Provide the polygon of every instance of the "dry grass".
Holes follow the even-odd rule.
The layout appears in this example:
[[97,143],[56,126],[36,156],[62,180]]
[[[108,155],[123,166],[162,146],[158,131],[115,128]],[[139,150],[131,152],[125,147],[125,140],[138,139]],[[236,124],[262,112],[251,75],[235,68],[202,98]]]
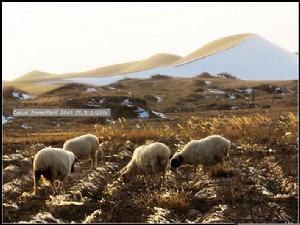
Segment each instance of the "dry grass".
[[139,194],[135,197],[135,201],[137,205],[143,205],[143,206],[152,208],[155,207],[160,207],[166,209],[171,210],[177,214],[183,214],[187,212],[190,207],[190,203],[188,195],[186,193],[178,191],[170,193],[171,192],[162,192],[158,191],[160,192],[147,192],[140,194]]
[[273,120],[271,116],[267,116],[259,113],[251,116],[233,116],[229,117],[221,116],[204,120],[200,117],[196,116],[192,116],[188,119],[184,121],[180,121],[174,126],[163,123],[159,126],[154,126],[150,124],[146,124],[141,120],[132,127],[130,126],[125,118],[119,118],[118,123],[112,126],[106,126],[95,124],[96,133],[100,138],[108,140],[119,139],[141,141],[148,139],[160,139],[166,141],[172,139],[178,139],[186,142],[192,139],[200,139],[213,134],[219,134],[231,140],[236,144],[255,144],[272,143],[276,145],[287,144],[296,144],[298,118],[294,113],[290,112],[283,116],[281,116],[279,120]]

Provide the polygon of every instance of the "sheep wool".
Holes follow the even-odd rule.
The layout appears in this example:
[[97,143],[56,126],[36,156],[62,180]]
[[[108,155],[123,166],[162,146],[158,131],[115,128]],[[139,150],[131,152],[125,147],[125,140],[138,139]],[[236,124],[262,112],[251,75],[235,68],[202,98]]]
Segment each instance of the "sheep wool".
[[171,167],[176,168],[184,164],[195,165],[201,164],[205,167],[210,167],[222,162],[223,162],[224,157],[228,155],[230,148],[230,141],[223,137],[218,135],[212,135],[200,140],[193,140],[186,144],[184,148],[179,152],[174,154],[171,160]]
[[80,136],[66,141],[63,146],[63,149],[73,152],[75,155],[77,160],[85,160],[90,159],[91,161],[91,168],[96,168],[97,166],[97,151],[101,152],[101,150],[99,146],[99,139],[94,135],[90,134],[86,134],[81,136]]
[[124,178],[124,181],[128,181],[134,174],[139,174],[150,175],[158,185],[161,174],[164,176],[168,163],[170,156],[170,151],[169,147],[162,143],[157,142],[147,145],[142,145],[135,149],[131,161],[127,165],[122,173],[122,177]]
[[34,188],[34,194],[37,194],[37,185],[41,177],[41,175],[51,183],[51,186],[54,193],[56,188],[54,184],[55,180],[64,180],[65,176],[70,173],[74,172],[75,156],[72,152],[63,150],[64,149],[58,148],[46,147],[36,153],[34,157],[33,164]]

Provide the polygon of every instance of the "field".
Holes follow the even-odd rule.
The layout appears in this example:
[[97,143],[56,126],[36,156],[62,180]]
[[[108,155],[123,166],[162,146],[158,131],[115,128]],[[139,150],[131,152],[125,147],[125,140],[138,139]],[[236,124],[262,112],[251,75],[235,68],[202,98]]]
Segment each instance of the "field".
[[[298,182],[297,177],[298,143],[297,81],[246,81],[215,78],[208,76],[201,76],[194,78],[171,78],[158,76],[151,79],[126,79],[108,86],[96,87],[96,92],[86,92],[88,86],[75,84],[46,89],[35,98],[26,100],[11,97],[11,92],[22,91],[13,87],[5,87],[3,111],[5,116],[11,116],[12,108],[112,108],[112,118],[28,118],[16,117],[3,125],[3,222],[62,222],[69,223],[73,221],[78,223],[113,222],[191,223],[217,223],[222,222],[243,223],[277,223],[298,221]],[[224,166],[205,173],[200,166],[194,176],[191,166],[183,166],[175,172],[167,170],[165,186],[158,189],[152,188],[142,176],[133,177],[129,183],[122,183],[119,179],[119,172],[130,160],[133,151],[137,146],[155,141],[163,142],[170,147],[172,154],[179,150],[191,139],[200,139],[212,134],[219,134],[229,139],[234,144]],[[96,134],[102,144],[103,155],[98,154],[98,166],[96,170],[89,170],[89,161],[81,162],[76,165],[74,174],[69,175],[64,182],[64,190],[55,197],[48,183],[41,184],[39,196],[33,196],[32,163],[34,154],[45,146],[62,147],[65,140],[86,133]],[[148,118],[137,118],[136,107],[151,111]],[[255,88],[255,96],[243,91],[249,87]],[[122,104],[128,98],[134,107]],[[164,117],[158,116],[152,111],[163,113]]]

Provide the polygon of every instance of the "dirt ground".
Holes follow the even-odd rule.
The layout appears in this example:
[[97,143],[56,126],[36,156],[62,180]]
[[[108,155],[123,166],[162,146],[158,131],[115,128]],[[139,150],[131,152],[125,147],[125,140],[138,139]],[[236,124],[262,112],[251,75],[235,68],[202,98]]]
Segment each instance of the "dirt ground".
[[[231,150],[230,156],[225,162],[224,168],[220,168],[216,173],[204,173],[200,166],[195,176],[189,166],[180,168],[177,172],[167,171],[165,186],[158,190],[154,189],[145,181],[143,176],[137,176],[130,182],[125,184],[120,182],[118,171],[124,167],[130,160],[133,149],[140,144],[131,139],[126,141],[114,139],[105,141],[103,145],[104,157],[98,156],[98,166],[96,170],[89,170],[89,161],[82,162],[76,165],[75,173],[68,176],[64,182],[64,191],[55,197],[47,184],[42,184],[39,196],[32,196],[33,185],[32,174],[32,157],[34,153],[46,145],[42,143],[16,145],[11,143],[4,146],[3,167],[3,214],[5,222],[75,222],[79,223],[84,222],[182,222],[208,223],[219,222],[273,222],[297,222],[297,158],[298,150],[296,145],[272,146],[268,144],[264,147],[258,146],[237,146]],[[170,148],[174,151],[179,141],[174,141]],[[62,145],[63,141],[58,141],[52,147],[58,147]]]

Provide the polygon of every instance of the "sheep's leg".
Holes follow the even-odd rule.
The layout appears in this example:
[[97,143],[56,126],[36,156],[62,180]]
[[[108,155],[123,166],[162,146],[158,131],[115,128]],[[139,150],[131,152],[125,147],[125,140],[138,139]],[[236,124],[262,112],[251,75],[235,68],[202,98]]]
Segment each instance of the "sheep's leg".
[[93,169],[93,160],[91,156],[90,161],[90,170]]
[[95,149],[95,152],[93,156],[94,162],[94,163],[93,165],[95,170],[97,167],[97,152]]
[[52,170],[50,182],[53,192],[53,194],[56,194],[56,188],[55,184],[56,176],[57,172],[54,170]]
[[60,188],[62,193],[66,190],[65,189],[64,182],[63,182],[65,178],[68,174],[66,172],[61,179],[61,181],[59,181]]
[[162,174],[162,180],[161,185],[162,183],[162,188],[166,187],[165,186],[165,175],[166,171],[164,170]]
[[96,169],[97,167],[97,152],[95,149],[91,154],[91,169]]
[[41,172],[39,171],[35,171],[34,174],[34,195],[37,195],[37,186],[39,181],[41,177]]
[[154,189],[159,189],[161,185],[160,180],[160,174],[154,174],[153,177],[154,182],[153,183]]
[[225,163],[223,162],[226,160],[222,159],[221,164],[222,169],[226,168],[225,167]]

